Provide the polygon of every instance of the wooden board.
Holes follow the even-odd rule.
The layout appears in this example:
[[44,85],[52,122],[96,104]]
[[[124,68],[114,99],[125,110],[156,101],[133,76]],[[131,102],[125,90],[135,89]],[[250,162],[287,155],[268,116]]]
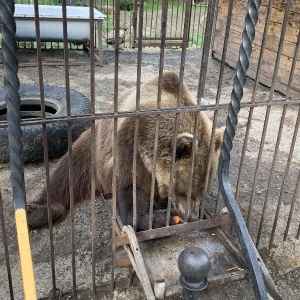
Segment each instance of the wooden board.
[[[260,68],[260,72],[259,81],[268,86],[275,85],[276,90],[286,95],[288,82],[291,75],[291,70],[294,60],[296,64],[291,86],[292,90],[290,96],[299,98],[300,76],[300,59],[295,52],[300,26],[300,1],[292,1],[291,9],[288,15],[286,28],[283,27],[286,5],[286,0],[273,0],[273,6],[269,8],[269,0],[263,0],[259,13],[259,17],[253,42],[249,70],[247,74],[250,78],[255,78],[261,53],[263,41],[264,43],[263,53]],[[235,67],[239,56],[239,50],[242,40],[242,33],[244,28],[248,0],[234,0],[233,14],[230,26],[230,32],[227,47],[226,63],[232,67]],[[212,54],[214,58],[221,60],[224,43],[225,32],[227,24],[228,8],[229,0],[219,0]],[[268,12],[270,8],[270,21],[266,30],[265,28]],[[278,69],[276,80],[273,80],[276,68]],[[281,38],[283,42],[281,50],[279,49]]]

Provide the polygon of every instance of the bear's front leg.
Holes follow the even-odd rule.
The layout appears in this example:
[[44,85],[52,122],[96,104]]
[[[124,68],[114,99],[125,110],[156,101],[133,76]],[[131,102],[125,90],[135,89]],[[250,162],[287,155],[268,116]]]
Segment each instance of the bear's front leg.
[[[123,189],[119,189],[117,193],[117,202],[118,212],[124,225],[133,225],[133,186],[128,187]],[[136,189],[137,205],[137,231],[143,231],[149,229],[149,220],[150,196],[143,191],[139,188]],[[160,228],[166,226],[167,215],[166,211],[157,210],[153,210],[153,221],[152,228]],[[176,224],[171,217],[170,225],[174,225]]]

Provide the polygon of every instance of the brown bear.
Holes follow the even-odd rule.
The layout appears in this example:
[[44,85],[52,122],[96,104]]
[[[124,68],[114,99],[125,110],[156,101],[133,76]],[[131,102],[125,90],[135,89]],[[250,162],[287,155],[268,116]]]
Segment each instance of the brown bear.
[[[206,173],[209,156],[212,131],[212,123],[204,112],[183,111],[178,114],[178,131],[176,143],[176,152],[173,179],[173,187],[170,194],[173,208],[180,215],[192,221],[198,217],[201,199],[204,195]],[[136,154],[137,231],[149,229],[149,214],[154,148],[156,120],[156,114],[149,115],[141,114],[139,118],[138,136]],[[135,117],[124,117],[118,119],[117,128],[117,166],[117,208],[124,225],[132,225],[133,193],[133,165]],[[168,201],[176,116],[174,112],[165,112],[159,115],[159,127],[157,148],[154,199],[153,228],[166,226],[166,212],[160,209],[166,207]],[[112,191],[113,168],[113,134],[114,122],[112,118],[96,120],[96,151],[95,162],[96,186],[97,194]],[[72,148],[73,157],[74,201],[78,202],[91,197],[91,129],[81,135]],[[52,216],[54,222],[64,217],[69,205],[69,161],[67,153],[60,160],[56,168],[50,177],[49,198],[51,202]],[[174,71],[163,72],[161,88],[161,108],[176,108],[180,89],[179,77]],[[28,221],[31,228],[38,228],[48,224],[47,213],[47,192],[45,187],[41,192],[37,200],[28,206]],[[157,110],[157,94],[159,81],[157,77],[142,84],[140,91],[140,110]],[[215,131],[213,151],[209,174],[208,191],[212,184],[216,173],[221,146],[223,138],[224,128],[220,128]],[[119,98],[119,111],[136,111],[136,87],[122,93]],[[195,144],[194,167],[192,180],[191,199],[191,205],[186,216],[187,195],[189,188],[191,162],[196,113],[198,115],[197,138]],[[187,87],[183,83],[180,104],[184,108],[196,105]]]

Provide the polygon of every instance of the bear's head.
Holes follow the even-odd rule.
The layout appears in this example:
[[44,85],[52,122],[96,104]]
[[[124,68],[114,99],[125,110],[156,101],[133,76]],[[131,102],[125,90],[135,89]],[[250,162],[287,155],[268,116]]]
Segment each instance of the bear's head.
[[[205,132],[201,129],[194,140],[194,134],[187,132],[182,132],[178,134],[176,144],[176,155],[173,170],[172,182],[170,188],[170,172],[172,168],[171,160],[163,165],[159,163],[157,167],[159,172],[157,172],[156,181],[158,189],[158,194],[161,199],[171,197],[171,201],[174,208],[183,219],[192,221],[198,219],[201,201],[206,192],[209,192],[213,184],[216,175],[225,127],[216,129],[213,137],[211,137],[211,126],[209,126],[209,130]],[[213,143],[211,148],[211,141],[213,138]],[[209,173],[207,176],[207,169]]]

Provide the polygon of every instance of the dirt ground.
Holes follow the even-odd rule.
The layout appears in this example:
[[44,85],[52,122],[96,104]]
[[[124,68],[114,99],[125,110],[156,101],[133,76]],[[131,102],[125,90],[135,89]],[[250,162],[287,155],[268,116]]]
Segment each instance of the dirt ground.
[[[277,206],[278,196],[288,156],[298,110],[297,107],[289,106],[283,133],[283,140],[281,144],[269,197],[271,201],[267,207],[267,213],[263,219],[263,229],[259,249],[284,299],[291,300],[299,299],[300,291],[300,242],[294,238],[299,224],[299,197],[295,204],[295,212],[287,241],[283,242],[283,235],[297,180],[300,164],[300,147],[298,138],[292,161],[280,216],[274,241],[275,247],[268,253],[267,248]],[[91,212],[90,201],[85,201],[75,207],[75,247],[76,283],[79,288],[91,287],[91,261],[92,257]],[[267,189],[281,114],[283,108],[278,106],[271,109],[262,162],[259,166],[259,178],[257,182],[249,228],[254,240],[257,236],[257,229],[261,220],[261,213]],[[22,288],[19,265],[18,248],[16,240],[12,192],[9,180],[10,172],[8,164],[0,164],[0,185],[5,218],[5,224],[14,291],[14,299],[23,299]],[[252,189],[262,131],[266,114],[266,106],[254,109],[253,122],[244,164],[238,201],[245,216],[247,215]],[[72,274],[70,220],[70,215],[66,220],[54,226],[53,232],[54,238],[55,265],[57,287],[66,292],[72,289]],[[109,214],[98,200],[96,204],[96,284],[110,279],[111,247],[111,227]],[[41,229],[30,233],[38,297],[45,297],[52,288],[48,229]],[[114,51],[104,51],[104,68],[97,67],[95,72],[96,92],[96,112],[103,111],[108,102],[113,101],[114,71]],[[119,77],[119,88],[120,92],[136,84],[137,51],[129,49],[120,52]],[[210,299],[253,299],[250,284],[246,281],[220,286],[206,292],[203,298]],[[33,201],[45,182],[45,172],[43,163],[25,164],[25,177],[27,201]],[[197,95],[201,57],[201,49],[188,49],[185,68],[185,82],[191,90],[194,97]],[[249,108],[243,108],[241,112],[232,157],[232,169],[231,174],[234,190],[236,185],[239,168],[240,157],[249,112]],[[70,87],[90,97],[90,68],[87,64],[80,66],[70,66]],[[214,104],[217,91],[220,63],[210,59],[203,104]],[[159,53],[157,49],[144,50],[142,61],[142,81],[158,75]],[[138,281],[131,290],[118,290],[113,293],[100,294],[96,299],[146,299]],[[43,67],[44,83],[50,85],[65,86],[65,67]],[[0,299],[9,299],[9,293],[4,251],[3,238],[0,234]],[[226,67],[224,74],[220,103],[226,103],[230,101],[234,71]],[[37,67],[27,67],[19,69],[20,84],[39,84]],[[164,66],[165,70],[179,70],[181,50],[171,49],[166,52]],[[32,62],[36,61],[35,51],[19,51],[20,63]],[[51,61],[63,60],[63,52],[46,50],[43,54],[45,60]],[[269,88],[259,85],[255,100],[265,101],[269,99]],[[88,54],[74,50],[70,55],[71,61],[88,61]],[[254,82],[248,78],[243,101],[250,101]],[[220,111],[218,125],[224,125],[226,111]],[[214,202],[217,196],[216,184],[209,197]],[[52,160],[50,166],[54,167],[58,160]],[[275,94],[275,99],[283,99],[282,95]],[[0,79],[4,72],[0,69]],[[123,276],[120,271],[116,276]],[[212,118],[213,112],[208,113]],[[220,203],[218,210],[223,207]]]

